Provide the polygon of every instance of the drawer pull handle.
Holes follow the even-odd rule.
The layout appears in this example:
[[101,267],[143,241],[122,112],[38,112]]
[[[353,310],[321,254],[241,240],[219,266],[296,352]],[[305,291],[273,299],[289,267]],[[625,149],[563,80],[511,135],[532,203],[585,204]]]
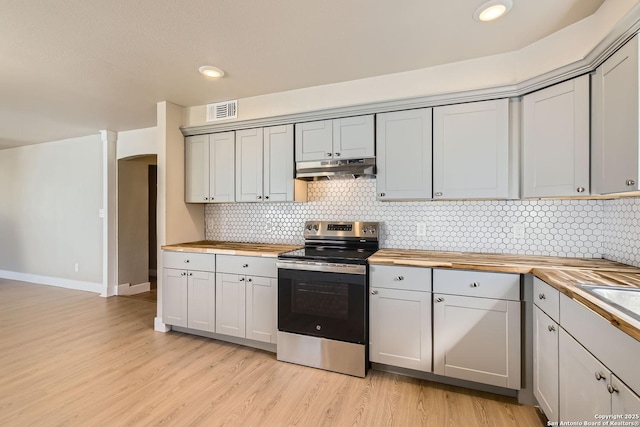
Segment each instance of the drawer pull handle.
[[239,278],[239,281],[244,281],[245,279],[246,278],[243,277]]
[[247,268],[248,266],[248,264],[243,264],[242,266],[243,268]]
[[617,393],[619,393],[619,391],[616,387],[611,384],[608,384],[607,386],[607,390],[608,390],[610,394]]
[[439,298],[436,298],[435,302],[440,303],[438,302],[443,302],[444,300],[445,299],[441,297],[437,297]]
[[549,324],[548,329],[550,332],[554,332],[556,329],[554,325],[550,325]]
[[378,291],[376,290],[372,290],[371,293],[371,295],[377,295],[378,293]]
[[539,297],[540,300],[542,300],[546,299],[546,297],[544,293],[540,293],[538,297]]
[[598,371],[596,371],[595,374],[595,379],[599,381],[606,378],[605,374],[602,373]]
[[474,288],[479,287],[479,283],[477,282],[473,282],[469,285]]
[[397,281],[401,281],[404,280],[404,277],[402,276],[398,276],[394,279]]
[[443,196],[443,193],[441,192],[435,192],[434,195],[438,197]]

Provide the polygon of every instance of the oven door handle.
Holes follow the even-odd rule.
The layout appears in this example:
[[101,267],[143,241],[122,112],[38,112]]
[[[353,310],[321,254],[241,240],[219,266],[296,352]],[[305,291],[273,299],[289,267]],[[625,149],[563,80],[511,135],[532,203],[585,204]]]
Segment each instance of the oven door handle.
[[366,275],[366,265],[348,264],[341,264],[318,262],[309,261],[279,260],[276,263],[277,268],[282,269],[296,270],[338,273]]

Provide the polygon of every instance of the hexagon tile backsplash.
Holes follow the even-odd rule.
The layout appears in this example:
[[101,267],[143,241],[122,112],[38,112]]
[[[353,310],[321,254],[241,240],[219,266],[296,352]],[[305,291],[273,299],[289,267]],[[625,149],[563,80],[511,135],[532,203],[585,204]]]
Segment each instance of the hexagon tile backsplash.
[[[243,203],[207,205],[205,209],[206,224],[213,226],[206,229],[206,238],[213,240],[297,244],[303,244],[302,229],[305,220],[381,221],[381,247],[415,249],[599,258],[603,257],[637,265],[640,261],[638,254],[639,242],[634,239],[640,235],[640,219],[636,199],[609,200],[489,201],[458,201],[382,202],[375,200],[375,179],[346,180],[309,182],[309,199],[308,203]],[[416,225],[423,221],[428,229],[425,237],[416,237]],[[524,225],[524,238],[515,237],[514,226]]]

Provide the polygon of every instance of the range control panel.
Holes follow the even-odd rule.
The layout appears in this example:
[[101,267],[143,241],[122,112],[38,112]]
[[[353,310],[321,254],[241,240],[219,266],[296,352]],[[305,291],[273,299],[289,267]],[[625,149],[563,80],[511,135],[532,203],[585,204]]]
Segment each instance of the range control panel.
[[377,239],[379,232],[379,222],[340,222],[318,221],[308,221],[305,223],[304,234],[305,238],[329,237],[350,238],[370,238]]

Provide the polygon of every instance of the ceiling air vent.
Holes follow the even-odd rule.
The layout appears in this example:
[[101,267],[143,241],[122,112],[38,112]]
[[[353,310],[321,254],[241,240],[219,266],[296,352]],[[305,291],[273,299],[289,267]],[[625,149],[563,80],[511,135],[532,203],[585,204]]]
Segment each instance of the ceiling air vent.
[[232,100],[218,103],[208,104],[206,107],[206,121],[210,122],[227,119],[237,118],[237,100]]

